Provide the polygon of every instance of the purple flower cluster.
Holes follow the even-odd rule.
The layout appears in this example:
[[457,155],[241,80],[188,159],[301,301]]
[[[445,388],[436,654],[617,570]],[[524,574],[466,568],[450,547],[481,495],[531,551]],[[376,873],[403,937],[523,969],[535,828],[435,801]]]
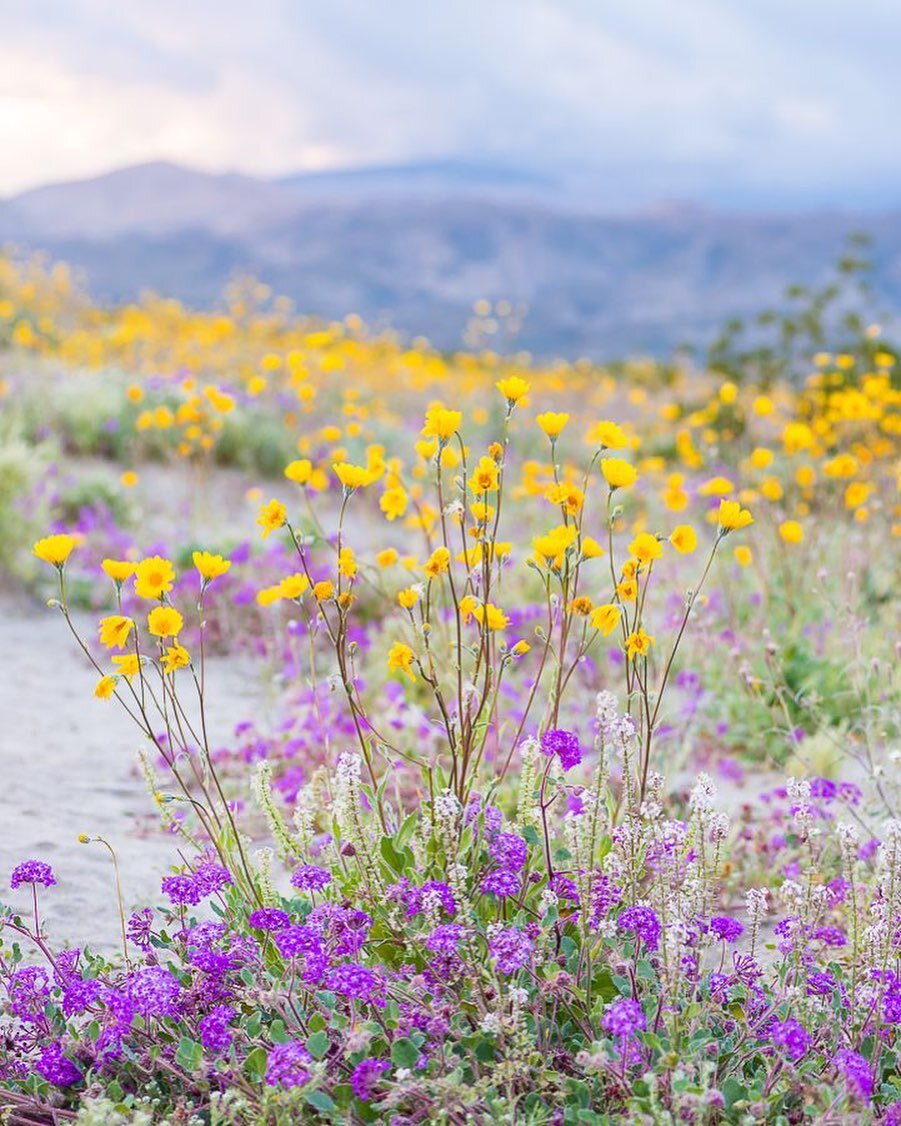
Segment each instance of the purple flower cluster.
[[556,755],[559,759],[564,770],[564,772],[580,764],[582,760],[581,748],[578,736],[574,732],[562,729],[554,729],[543,733],[540,743],[542,752],[549,757]]
[[736,942],[744,932],[744,926],[740,921],[730,916],[716,916],[710,919],[710,932],[725,943],[731,944]]
[[302,890],[321,891],[332,881],[332,875],[328,870],[315,865],[306,864],[298,867],[291,876],[291,884],[295,887]]
[[178,874],[162,878],[161,890],[175,906],[196,906],[204,899],[233,883],[231,873],[221,865],[210,863],[201,864],[192,874]]
[[515,927],[509,927],[497,931],[489,940],[489,951],[500,973],[511,974],[524,967],[529,961],[534,950],[534,942],[527,934]]
[[198,1025],[203,1046],[212,1053],[218,1056],[228,1051],[235,1035],[229,1026],[235,1015],[232,1009],[225,1005],[220,1005],[213,1008],[211,1012],[201,1019]]
[[273,1045],[269,1052],[265,1077],[266,1083],[271,1086],[292,1087],[305,1085],[310,1079],[309,1065],[313,1063],[313,1058],[304,1045],[297,1041],[289,1041]]
[[612,1003],[603,1015],[601,1022],[602,1026],[611,1036],[620,1037],[628,1036],[647,1027],[645,1015],[641,1006],[635,1001],[629,998],[623,998]]
[[491,894],[501,899],[517,895],[521,889],[521,879],[518,872],[500,868],[486,874],[480,882],[480,891],[484,894]]
[[178,1014],[181,989],[179,982],[172,973],[161,967],[152,966],[134,971],[126,980],[123,990],[123,994],[133,1006],[135,1011],[146,1018],[155,1017],[174,1017]]
[[50,865],[42,861],[31,859],[21,863],[14,868],[11,875],[10,886],[15,890],[24,884],[41,885],[48,887],[57,883]]
[[351,999],[370,1003],[379,1001],[384,994],[384,984],[380,976],[371,968],[353,963],[345,963],[331,969],[326,976],[324,984],[327,989]]
[[351,1087],[356,1097],[365,1102],[370,1101],[375,1093],[375,1089],[384,1073],[390,1070],[390,1064],[386,1061],[372,1057],[363,1060],[357,1064],[352,1073],[350,1081]]
[[516,833],[506,832],[498,832],[491,839],[488,850],[489,856],[499,866],[515,871],[521,870],[526,864],[528,853],[527,845],[524,839]]
[[446,956],[456,954],[460,943],[465,933],[465,929],[461,924],[451,924],[439,925],[425,940],[425,946],[432,953]]
[[48,1082],[59,1087],[66,1087],[74,1085],[82,1078],[82,1072],[73,1061],[63,1054],[62,1046],[58,1043],[52,1043],[43,1049],[35,1064],[35,1070]]
[[290,926],[290,916],[283,910],[276,908],[261,908],[251,913],[248,918],[249,925],[256,929],[267,931],[278,931]]
[[625,909],[618,917],[617,924],[620,930],[632,932],[643,941],[648,951],[654,952],[658,950],[661,926],[658,916],[650,907],[636,906]]
[[835,1055],[835,1065],[844,1077],[850,1094],[860,1101],[868,1103],[872,1097],[874,1088],[874,1080],[872,1070],[867,1060],[859,1054],[850,1050],[842,1049]]
[[771,1029],[771,1037],[774,1044],[783,1049],[787,1057],[795,1062],[805,1055],[812,1042],[811,1036],[801,1024],[792,1018],[781,1021],[774,1022]]

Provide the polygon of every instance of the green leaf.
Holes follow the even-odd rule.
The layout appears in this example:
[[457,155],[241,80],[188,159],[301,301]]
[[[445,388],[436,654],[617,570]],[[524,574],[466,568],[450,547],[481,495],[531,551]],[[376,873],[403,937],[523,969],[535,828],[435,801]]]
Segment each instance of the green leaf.
[[330,1112],[337,1109],[336,1105],[332,1099],[326,1092],[319,1090],[313,1090],[306,1095],[306,1102],[320,1112]]
[[734,1103],[740,1100],[747,1100],[749,1096],[748,1089],[733,1077],[729,1077],[722,1084],[721,1089],[725,1102],[725,1108],[727,1112],[731,1111]]
[[393,1044],[391,1052],[392,1061],[399,1067],[410,1068],[414,1067],[419,1058],[420,1052],[416,1045],[408,1038],[402,1038]]
[[188,1072],[194,1072],[200,1066],[202,1059],[202,1045],[183,1035],[176,1052],[176,1062]]
[[315,1059],[322,1059],[328,1051],[329,1047],[329,1038],[326,1031],[321,1030],[312,1034],[308,1039],[306,1043],[307,1049]]
[[265,1075],[267,1063],[267,1053],[265,1049],[259,1046],[249,1053],[244,1064],[244,1070],[250,1080],[257,1083],[261,1082]]
[[400,875],[404,870],[404,857],[402,853],[397,850],[393,840],[389,837],[382,837],[380,844],[380,851],[383,858],[392,870]]

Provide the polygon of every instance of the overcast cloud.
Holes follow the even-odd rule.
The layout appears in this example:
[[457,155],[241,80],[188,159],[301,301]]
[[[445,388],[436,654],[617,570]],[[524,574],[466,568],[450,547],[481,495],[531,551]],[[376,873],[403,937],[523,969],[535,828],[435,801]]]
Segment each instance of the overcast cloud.
[[894,0],[632,0],[625,4],[599,0],[274,0],[0,0],[0,194],[148,160],[168,159],[210,170],[239,170],[266,176],[300,170],[456,156],[604,177],[612,205],[677,197],[723,203],[887,205],[901,196],[901,145],[899,141],[901,5]]

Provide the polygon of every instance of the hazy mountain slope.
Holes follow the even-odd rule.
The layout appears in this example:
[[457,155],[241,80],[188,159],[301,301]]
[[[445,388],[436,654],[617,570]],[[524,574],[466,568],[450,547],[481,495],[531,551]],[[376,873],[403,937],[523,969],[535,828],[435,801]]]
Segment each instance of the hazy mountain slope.
[[[728,316],[755,310],[778,297],[789,281],[824,281],[850,230],[866,229],[875,236],[876,288],[891,308],[901,306],[901,216],[791,216],[725,215],[687,207],[617,219],[554,204],[538,184],[530,184],[528,198],[517,189],[501,194],[450,190],[445,170],[391,171],[384,176],[343,174],[341,189],[332,191],[325,176],[317,184],[272,182],[239,176],[209,176],[168,165],[149,165],[78,184],[43,188],[0,204],[0,239],[42,248],[81,267],[97,297],[120,302],[150,288],[193,304],[210,304],[234,272],[251,272],[294,299],[300,310],[334,318],[355,310],[371,322],[388,323],[449,348],[458,345],[475,298],[505,298],[528,307],[525,323],[513,346],[546,353],[609,355],[630,351],[662,351],[684,341],[704,339]],[[414,190],[421,176],[431,185],[427,192]]]

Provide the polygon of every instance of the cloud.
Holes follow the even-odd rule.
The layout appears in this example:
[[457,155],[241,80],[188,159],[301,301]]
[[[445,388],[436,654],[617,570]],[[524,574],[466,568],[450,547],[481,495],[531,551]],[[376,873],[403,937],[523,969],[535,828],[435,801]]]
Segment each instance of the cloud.
[[393,0],[387,5],[361,0],[219,0],[128,0],[16,0],[0,48],[0,194],[52,179],[89,175],[128,162],[164,158],[207,168],[274,174],[309,168],[454,155],[476,156],[595,175],[626,201],[684,193],[702,198],[780,197],[858,199],[877,181],[884,195],[901,187],[901,150],[894,142],[901,81],[889,47],[901,29],[901,11],[889,0],[754,0],[687,0],[675,10],[669,0],[607,6],[594,0]]

